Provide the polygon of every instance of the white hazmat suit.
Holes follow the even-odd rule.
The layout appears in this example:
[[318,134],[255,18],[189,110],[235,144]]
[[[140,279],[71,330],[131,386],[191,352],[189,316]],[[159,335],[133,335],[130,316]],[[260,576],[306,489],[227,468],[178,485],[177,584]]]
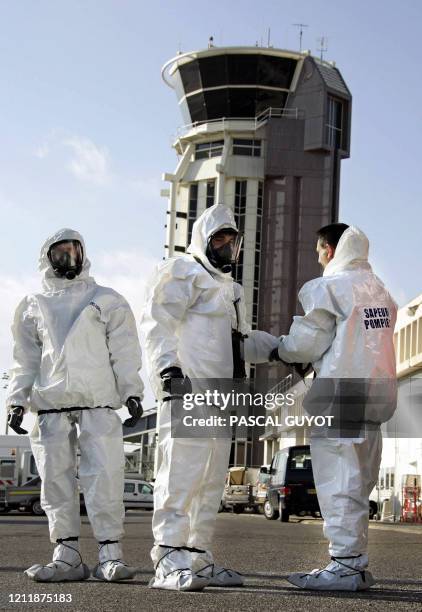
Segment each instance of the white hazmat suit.
[[[47,240],[41,249],[39,268],[43,276],[43,292],[23,298],[17,309],[12,329],[14,338],[14,358],[7,400],[7,407],[18,406],[39,414],[31,436],[31,446],[42,482],[41,504],[48,517],[51,542],[58,542],[52,564],[30,568],[27,573],[36,580],[78,579],[84,577],[77,542],[80,530],[80,510],[77,474],[77,446],[80,452],[79,479],[89,519],[98,542],[111,542],[100,546],[100,569],[96,576],[107,580],[131,573],[117,567],[121,557],[120,540],[123,535],[124,507],[123,503],[124,457],[121,420],[115,411],[131,397],[143,398],[143,385],[138,373],[141,366],[141,355],[134,317],[126,300],[111,288],[99,286],[89,274],[90,263],[87,258],[83,238],[73,230],[63,229]],[[74,240],[81,242],[84,256],[81,273],[72,280],[55,276],[47,252],[55,242]],[[65,572],[66,562],[74,566],[74,574]],[[77,424],[81,433],[77,437]]]
[[372,271],[368,258],[369,242],[361,230],[351,226],[341,235],[333,259],[327,264],[322,277],[306,283],[298,295],[306,315],[295,317],[289,332],[280,342],[279,355],[286,362],[312,363],[317,376],[314,385],[331,380],[334,390],[343,379],[363,381],[373,386],[376,402],[369,403],[364,415],[360,405],[347,405],[348,415],[359,414],[359,419],[372,423],[372,427],[362,436],[334,438],[329,436],[311,437],[311,449],[313,470],[319,503],[324,520],[324,534],[330,540],[329,551],[334,560],[325,570],[315,570],[310,574],[295,574],[289,579],[298,586],[315,589],[358,590],[367,588],[374,583],[370,573],[364,571],[368,564],[367,548],[369,494],[377,482],[382,448],[382,439],[379,424],[389,419],[395,410],[397,397],[396,370],[393,336],[397,307],[384,285]]
[[[245,320],[243,288],[233,281],[231,273],[224,273],[211,265],[206,254],[207,244],[213,234],[222,229],[237,230],[232,210],[218,203],[206,210],[194,223],[189,255],[169,259],[159,266],[150,284],[142,324],[151,382],[157,398],[163,400],[160,373],[169,367],[178,367],[191,379],[232,379],[233,372],[232,330],[237,330],[244,335],[244,358],[246,362],[260,363],[268,361],[270,351],[278,345],[278,339],[265,332],[250,329]],[[171,438],[170,401],[161,402],[159,420],[159,446],[161,461],[155,483],[153,529],[155,544],[151,554],[156,568],[156,575],[152,582],[152,587],[185,590],[202,588],[206,585],[241,585],[243,581],[239,574],[216,566],[210,551],[217,511],[221,500],[229,459],[231,440],[226,438]],[[190,551],[186,549],[198,549],[203,552]]]

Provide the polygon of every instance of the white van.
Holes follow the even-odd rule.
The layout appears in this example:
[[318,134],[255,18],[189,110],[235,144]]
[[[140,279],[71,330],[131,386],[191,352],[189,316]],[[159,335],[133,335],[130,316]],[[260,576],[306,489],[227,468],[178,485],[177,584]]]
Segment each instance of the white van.
[[153,488],[151,484],[143,480],[135,478],[129,478],[125,477],[124,484],[124,503],[125,509],[132,509],[139,508],[147,510],[153,510]]

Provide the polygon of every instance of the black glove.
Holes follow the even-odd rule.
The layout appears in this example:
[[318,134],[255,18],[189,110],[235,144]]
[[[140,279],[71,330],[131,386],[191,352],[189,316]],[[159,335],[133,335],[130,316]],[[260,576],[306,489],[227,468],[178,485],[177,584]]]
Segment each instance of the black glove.
[[28,434],[28,431],[22,428],[21,429],[21,425],[23,420],[24,412],[24,408],[20,406],[12,406],[12,407],[8,415],[8,425],[16,434],[23,435]]
[[311,372],[313,368],[311,363],[306,364],[296,363],[289,364],[294,367],[295,371],[303,378],[310,372]]
[[271,351],[269,358],[269,362],[279,362],[284,364],[285,365],[291,365],[280,358],[278,350],[278,346]]
[[175,396],[183,396],[184,394],[192,392],[192,385],[190,379],[186,376],[184,376],[182,370],[178,367],[173,367],[167,368],[160,373],[160,377],[162,378],[162,388],[165,398],[163,399],[171,399]]
[[303,378],[312,370],[312,363],[305,364],[297,363],[288,363],[282,360],[279,355],[278,348],[273,349],[270,355],[269,360],[271,362],[279,361],[285,365],[293,367],[296,372]]
[[143,413],[143,409],[142,407],[140,398],[132,396],[127,399],[125,404],[131,416],[131,418],[126,419],[123,424],[126,427],[133,428],[137,424]]

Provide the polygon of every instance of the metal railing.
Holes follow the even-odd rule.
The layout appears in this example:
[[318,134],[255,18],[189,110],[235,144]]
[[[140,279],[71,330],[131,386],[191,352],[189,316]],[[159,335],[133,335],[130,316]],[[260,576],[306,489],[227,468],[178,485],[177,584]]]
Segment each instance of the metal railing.
[[224,131],[229,128],[229,125],[233,122],[244,122],[253,123],[253,129],[256,130],[267,122],[271,118],[286,118],[297,119],[302,118],[304,112],[297,108],[279,108],[269,107],[254,117],[223,117],[215,119],[199,121],[184,125],[178,128],[175,135],[176,139],[181,137],[190,131],[207,125],[221,124],[221,130]]

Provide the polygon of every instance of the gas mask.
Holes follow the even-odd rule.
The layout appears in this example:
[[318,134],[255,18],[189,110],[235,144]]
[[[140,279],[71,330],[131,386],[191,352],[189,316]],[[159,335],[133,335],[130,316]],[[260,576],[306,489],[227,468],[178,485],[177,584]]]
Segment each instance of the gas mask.
[[81,273],[83,261],[83,249],[81,243],[77,240],[63,240],[52,244],[48,251],[48,258],[56,276],[61,278],[65,278],[68,280],[72,280]]
[[232,266],[237,263],[242,245],[243,237],[234,229],[229,228],[220,230],[214,234],[209,238],[206,253],[207,258],[214,267],[221,270],[224,274],[232,271]]

